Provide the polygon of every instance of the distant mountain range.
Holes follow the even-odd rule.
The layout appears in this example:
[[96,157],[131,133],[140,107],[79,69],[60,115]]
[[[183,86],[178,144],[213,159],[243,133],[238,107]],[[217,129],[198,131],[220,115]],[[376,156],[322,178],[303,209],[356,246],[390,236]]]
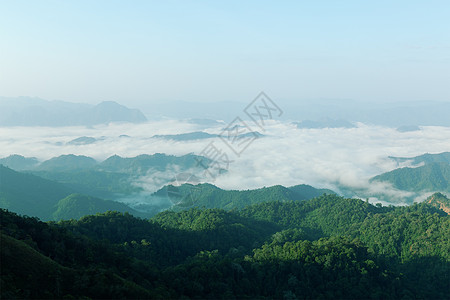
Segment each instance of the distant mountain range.
[[0,207],[25,215],[38,217],[44,220],[52,220],[78,218],[86,214],[93,214],[103,212],[110,210],[117,210],[123,212],[129,212],[139,216],[140,214],[124,204],[81,195],[75,194],[75,190],[63,184],[45,179],[31,174],[20,173],[6,167],[0,165]]
[[[77,219],[85,215],[105,212],[111,210],[129,213],[141,217],[149,217],[165,209],[183,210],[194,206],[211,208],[240,209],[248,205],[275,200],[280,201],[300,201],[310,199],[325,194],[334,194],[334,192],[326,189],[319,189],[306,185],[300,185],[289,188],[281,186],[275,186],[253,190],[239,191],[227,191],[210,184],[182,184],[178,186],[169,185],[165,186],[155,193],[146,197],[147,206],[143,205],[137,210],[123,203],[104,199],[103,197],[122,195],[138,195],[142,190],[133,185],[130,176],[137,168],[149,169],[153,156],[140,156],[128,159],[117,157],[113,157],[98,165],[92,158],[81,156],[67,155],[48,160],[37,167],[41,167],[47,171],[33,171],[33,174],[17,172],[0,164],[0,207],[25,215],[38,217],[44,220]],[[162,161],[193,158],[174,157],[159,155]],[[74,161],[81,162],[78,167],[74,168]],[[94,170],[92,166],[103,166]]]
[[[213,138],[217,138],[221,136],[223,136],[228,137],[228,133],[227,135],[216,134],[212,134],[205,132],[198,131],[196,132],[184,133],[180,134],[166,135],[155,135],[151,138],[157,138],[178,141],[183,141],[196,140]],[[255,131],[256,132],[249,132],[237,135],[236,138],[239,139],[251,137],[263,137],[264,135],[260,133]],[[232,132],[230,132],[230,135],[234,137]]]
[[[448,115],[450,108],[450,102],[424,101],[409,101],[381,103],[377,101],[372,102],[343,99],[279,99],[274,95],[269,95],[276,104],[283,110],[283,114],[279,119],[284,120],[309,120],[313,122],[322,122],[327,119],[336,120],[344,120],[348,122],[360,122],[398,128],[402,131],[417,130],[417,126],[450,126],[450,119]],[[178,119],[197,118],[205,118],[217,120],[223,120],[227,123],[233,120],[253,99],[246,101],[239,102],[235,101],[209,102],[198,102],[176,101],[152,103],[141,103],[140,108],[156,117],[165,117]]]
[[444,153],[432,154],[428,153],[414,157],[389,157],[389,159],[393,160],[400,164],[401,163],[409,162],[413,165],[418,165],[422,163],[426,164],[431,163],[449,163],[450,165],[450,152],[442,152]]
[[16,98],[0,98],[0,126],[72,126],[83,125],[87,126],[113,122],[126,122],[139,123],[147,121],[142,112],[136,109],[131,109],[112,101],[106,101],[96,105],[66,102],[60,101],[49,101],[37,98],[21,97]]
[[352,123],[348,121],[344,120],[337,120],[326,118],[328,119],[321,120],[319,121],[305,120],[298,122],[294,122],[292,123],[298,127],[298,128],[309,129],[313,129],[334,128],[355,128],[356,126]]
[[182,156],[176,156],[157,153],[152,155],[141,155],[134,157],[126,158],[115,155],[110,157],[103,162],[99,162],[90,157],[79,155],[62,155],[39,163],[36,158],[28,158],[18,155],[12,155],[6,158],[0,159],[1,164],[17,171],[25,171],[46,179],[62,183],[77,192],[105,199],[115,199],[142,192],[143,188],[136,185],[135,182],[142,176],[149,176],[153,174],[162,173],[159,175],[154,175],[153,181],[160,176],[168,176],[172,167],[178,173],[196,170],[200,172],[204,171],[203,166],[199,166],[199,161],[206,167],[212,162],[208,159],[197,155],[189,154]]

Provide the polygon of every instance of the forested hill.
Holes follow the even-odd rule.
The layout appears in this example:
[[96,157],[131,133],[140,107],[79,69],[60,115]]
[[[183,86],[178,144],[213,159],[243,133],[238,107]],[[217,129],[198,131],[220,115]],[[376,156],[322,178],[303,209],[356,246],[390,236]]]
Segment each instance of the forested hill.
[[375,298],[398,299],[403,298],[448,299],[450,282],[450,216],[435,204],[449,202],[444,194],[436,194],[423,203],[405,207],[378,207],[357,199],[348,199],[332,195],[324,195],[311,200],[258,203],[240,210],[201,209],[195,208],[181,212],[167,211],[147,220],[120,213],[110,212],[68,221],[44,223],[35,218],[22,217],[1,209],[1,298],[81,298],[210,298],[214,299],[247,298],[277,299],[314,298],[360,299]]
[[251,190],[224,190],[211,184],[200,184],[196,185],[188,184],[184,184],[180,186],[167,185],[155,193],[154,196],[161,197],[169,197],[174,204],[173,210],[182,210],[193,207],[232,209],[240,209],[249,205],[276,200],[281,201],[297,201],[306,200],[326,194],[336,194],[328,189],[318,189],[308,185],[298,185],[291,187],[286,187],[279,185]]
[[450,192],[450,164],[446,162],[434,162],[432,163],[428,163],[422,166],[413,168],[407,167],[398,169],[376,176],[370,180],[372,181],[382,181],[391,183],[396,188],[401,190],[417,192],[433,192],[437,191],[444,192]]
[[0,207],[26,215],[38,217],[44,220],[55,220],[75,218],[77,219],[87,214],[93,214],[110,210],[116,210],[122,212],[130,212],[137,216],[144,216],[145,214],[137,212],[125,204],[101,199],[76,193],[76,190],[63,184],[49,180],[30,174],[17,172],[0,164]]

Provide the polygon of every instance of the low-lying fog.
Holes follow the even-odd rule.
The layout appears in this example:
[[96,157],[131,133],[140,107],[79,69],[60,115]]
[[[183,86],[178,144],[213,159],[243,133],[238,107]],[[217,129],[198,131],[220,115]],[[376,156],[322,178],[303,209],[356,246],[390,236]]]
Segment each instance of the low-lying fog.
[[[200,154],[212,141],[216,148],[227,154],[231,162],[227,173],[218,177],[211,183],[225,189],[250,189],[280,184],[286,186],[301,184],[308,184],[320,188],[329,188],[339,192],[343,186],[355,189],[368,189],[373,192],[382,191],[386,194],[401,198],[405,193],[389,189],[385,184],[367,184],[370,178],[379,174],[399,167],[396,163],[388,159],[389,156],[411,157],[426,153],[438,153],[450,150],[450,127],[425,126],[415,131],[400,132],[394,128],[367,125],[360,123],[354,128],[301,129],[289,122],[272,121],[265,126],[265,131],[255,127],[250,128],[265,135],[256,139],[238,156],[218,137],[204,139],[177,141],[154,136],[204,131],[213,134],[219,134],[228,124],[218,122],[212,125],[196,124],[188,121],[164,120],[147,122],[143,124],[113,124],[88,127],[14,127],[0,128],[0,159],[14,153],[43,160],[64,154],[86,155],[101,161],[114,154],[125,157],[131,157],[141,154],[165,153],[175,155],[183,155],[189,153]],[[160,187],[153,184],[144,185],[146,181],[162,185],[166,183],[151,177],[141,179],[140,183],[152,192]],[[93,137],[88,144],[70,142],[79,137]],[[159,178],[171,178],[176,174],[158,174]],[[174,170],[167,170],[168,173],[174,173]],[[397,204],[402,200],[395,200]]]

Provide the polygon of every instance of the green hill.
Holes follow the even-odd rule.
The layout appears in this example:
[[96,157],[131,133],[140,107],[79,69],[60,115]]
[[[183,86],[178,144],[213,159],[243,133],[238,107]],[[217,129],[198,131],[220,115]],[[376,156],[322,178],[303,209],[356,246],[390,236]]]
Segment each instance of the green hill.
[[206,167],[210,162],[205,158],[191,154],[180,156],[174,156],[157,153],[153,155],[140,155],[136,157],[124,158],[116,155],[111,157],[100,163],[89,157],[72,155],[63,155],[43,162],[39,165],[30,169],[29,172],[40,177],[64,184],[79,193],[86,194],[105,199],[117,199],[132,195],[143,191],[142,187],[138,187],[134,184],[140,176],[147,176],[155,172],[162,172],[166,171],[172,167],[176,168],[177,172],[184,172],[193,168],[204,170],[197,164],[200,160]]
[[72,194],[61,200],[56,204],[56,209],[52,215],[54,220],[78,219],[86,215],[90,215],[98,213],[103,213],[108,211],[128,212],[136,216],[141,215],[126,205],[122,203],[96,198],[89,196],[78,194]]
[[[166,211],[149,220],[139,219],[125,213],[109,212],[67,221],[44,223],[34,218],[25,218],[0,209],[2,263],[1,282],[1,298],[7,298],[145,298],[170,299],[189,298],[212,299],[230,298],[273,299],[293,298],[360,299],[372,298],[379,299],[447,299],[450,279],[450,216],[427,201],[407,207],[378,207],[357,199],[348,199],[332,195],[324,195],[315,199],[303,201],[273,201],[256,204],[240,210],[202,209],[195,208],[180,212]],[[431,197],[447,204],[449,199],[440,193]]]
[[300,185],[289,188],[279,185],[252,190],[224,190],[210,184],[200,184],[196,185],[186,184],[179,186],[175,186],[169,185],[164,187],[155,193],[154,196],[163,197],[168,197],[176,205],[172,208],[178,210],[193,207],[218,208],[229,210],[234,209],[239,209],[254,204],[262,202],[273,201],[307,200],[325,193],[335,193],[325,189],[316,189],[307,185]]
[[436,193],[431,196],[427,198],[426,203],[431,204],[431,205],[440,209],[450,215],[450,200],[444,195],[440,193]]
[[55,204],[61,199],[69,195],[74,192],[62,184],[41,178],[34,175],[17,172],[0,165],[0,207],[8,209],[25,215],[34,216],[47,220],[51,219]]
[[140,213],[123,204],[117,202],[104,200],[78,194],[73,194],[75,191],[63,184],[41,178],[32,174],[20,173],[0,165],[0,207],[25,215],[36,217],[45,220],[56,220],[70,218],[79,218],[87,214],[101,213],[108,210],[127,211],[138,216],[148,216]]
[[318,197],[324,194],[337,194],[333,191],[328,189],[318,189],[313,187],[309,185],[302,184],[300,185],[293,186],[287,188],[292,191],[296,194],[296,200],[308,200],[313,198]]
[[21,294],[21,291],[28,291],[21,295],[25,298],[48,298],[58,294],[58,285],[62,285],[63,277],[67,277],[67,270],[53,260],[34,249],[24,241],[16,239],[0,232],[0,260],[2,264],[0,271],[2,290],[7,286],[7,291],[2,291],[2,299],[12,299]]
[[54,181],[61,183],[79,193],[86,194],[105,199],[114,199],[118,197],[118,195],[129,195],[133,193],[141,192],[143,189],[132,184],[133,182],[133,177],[128,174],[123,173],[92,170],[74,170],[72,171],[32,171],[32,174]]
[[400,168],[374,177],[370,180],[372,181],[390,182],[395,188],[402,190],[418,192],[424,191],[431,192],[437,191],[446,192],[450,192],[450,164],[446,163],[428,163],[423,166],[415,168]]

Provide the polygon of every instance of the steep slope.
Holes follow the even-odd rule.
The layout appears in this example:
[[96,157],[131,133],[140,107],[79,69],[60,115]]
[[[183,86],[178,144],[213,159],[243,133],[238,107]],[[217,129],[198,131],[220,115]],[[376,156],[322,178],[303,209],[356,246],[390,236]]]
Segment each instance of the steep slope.
[[442,210],[448,214],[450,215],[450,199],[446,196],[440,193],[435,193],[424,202],[432,205]]
[[[6,291],[1,292],[2,299],[13,299],[20,295],[25,298],[47,298],[52,295],[57,295],[62,283],[70,271],[34,249],[25,242],[11,237],[0,232],[0,260],[2,264],[0,271],[2,290],[7,286]],[[32,292],[29,295],[20,293],[24,290]]]
[[73,193],[73,191],[59,183],[44,179],[34,175],[17,172],[0,165],[0,207],[8,209],[25,215],[34,216],[47,220],[50,219],[54,209],[54,205],[61,199]]
[[45,220],[55,220],[69,218],[79,218],[87,214],[101,213],[110,210],[127,211],[138,216],[148,216],[148,215],[137,212],[124,204],[76,194],[71,196],[75,191],[65,185],[30,174],[20,173],[0,165],[0,207],[22,214],[39,218]]
[[450,164],[443,162],[445,163],[429,163],[423,166],[415,168],[400,168],[374,177],[370,180],[372,181],[390,182],[396,188],[402,190],[418,192],[422,191],[433,192],[437,191],[446,192],[450,192]]
[[226,211],[218,209],[192,209],[180,212],[166,211],[149,220],[140,219],[127,214],[111,212],[55,223],[44,223],[34,218],[25,218],[0,209],[1,238],[2,256],[8,261],[7,272],[1,272],[2,298],[28,298],[32,295],[41,298],[146,298],[169,299],[190,298],[211,299],[230,298],[271,299],[295,298],[358,299],[372,298],[379,299],[447,299],[450,268],[450,216],[428,203],[415,204],[409,207],[377,207],[358,199],[348,199],[329,194],[306,201],[266,202],[248,207],[240,211]]

